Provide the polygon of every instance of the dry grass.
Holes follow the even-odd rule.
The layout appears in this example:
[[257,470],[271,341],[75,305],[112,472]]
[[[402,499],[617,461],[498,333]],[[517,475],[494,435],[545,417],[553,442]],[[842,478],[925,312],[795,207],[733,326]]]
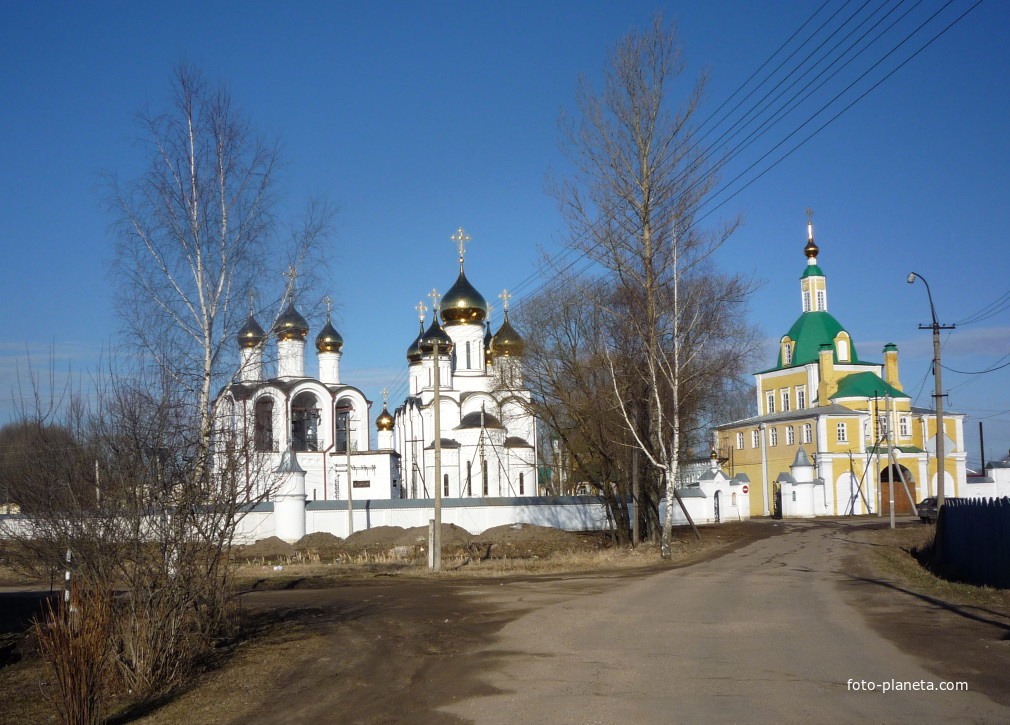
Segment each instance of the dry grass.
[[951,581],[938,577],[921,564],[916,554],[931,545],[934,531],[934,527],[916,524],[905,528],[876,530],[867,532],[867,538],[878,546],[873,547],[874,560],[888,573],[904,580],[916,591],[951,603],[992,608],[1010,611],[1010,591],[977,586],[960,582]]

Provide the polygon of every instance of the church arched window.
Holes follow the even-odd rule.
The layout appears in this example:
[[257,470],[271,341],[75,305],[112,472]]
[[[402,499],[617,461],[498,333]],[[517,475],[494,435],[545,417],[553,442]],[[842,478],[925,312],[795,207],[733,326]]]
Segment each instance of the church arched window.
[[356,423],[356,416],[352,401],[346,398],[342,398],[337,403],[335,409],[335,427],[336,435],[334,448],[335,452],[346,452],[349,444],[351,452],[358,449],[355,443]]
[[275,451],[273,433],[273,417],[274,403],[272,398],[268,396],[262,396],[256,402],[254,408],[254,447],[256,451],[266,452]]
[[306,391],[297,395],[294,399],[291,406],[291,446],[294,451],[319,451],[319,430],[320,412],[317,398],[313,393]]

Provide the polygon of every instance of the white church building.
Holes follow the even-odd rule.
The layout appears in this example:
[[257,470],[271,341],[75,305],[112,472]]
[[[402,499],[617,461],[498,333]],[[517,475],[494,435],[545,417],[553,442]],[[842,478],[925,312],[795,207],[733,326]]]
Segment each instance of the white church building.
[[[479,504],[501,507],[502,501],[488,503],[485,499],[536,497],[536,423],[528,408],[531,393],[523,387],[522,360],[525,344],[508,319],[506,291],[503,323],[492,335],[485,298],[468,282],[463,267],[463,233],[460,229],[459,276],[440,301],[434,290],[431,325],[424,327],[425,306],[419,304],[420,332],[407,349],[408,396],[392,415],[385,404],[375,419],[377,446],[370,447],[370,403],[361,390],[341,379],[340,366],[344,342],[329,318],[315,337],[316,375],[311,375],[306,364],[309,325],[290,298],[268,336],[251,313],[237,337],[241,361],[237,379],[222,391],[218,407],[249,440],[256,459],[245,466],[250,498],[258,498],[267,486],[272,488],[268,507],[277,516],[259,517],[258,536],[272,529],[283,538],[296,539],[308,531],[325,530],[340,534],[382,522],[408,526],[425,524],[435,492],[435,373],[438,369],[442,494],[445,499],[473,499],[465,508]],[[363,523],[336,530],[334,511],[349,510],[352,500],[355,518],[359,507],[366,509]],[[497,525],[502,515],[517,520],[518,513],[501,510],[477,524]],[[271,336],[276,342],[276,366],[264,360]],[[417,499],[416,504],[394,504],[404,499]],[[401,522],[407,509],[418,509]]]

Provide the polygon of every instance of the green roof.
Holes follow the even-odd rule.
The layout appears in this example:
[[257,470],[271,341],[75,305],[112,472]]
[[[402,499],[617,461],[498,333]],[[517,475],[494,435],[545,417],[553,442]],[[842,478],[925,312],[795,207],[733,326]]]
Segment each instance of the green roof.
[[833,400],[840,398],[867,398],[891,396],[897,398],[908,398],[911,397],[887,383],[875,373],[869,371],[847,375],[839,380],[837,391],[829,397]]
[[803,273],[800,278],[801,279],[812,276],[825,276],[823,272],[819,266],[815,264],[811,265],[808,265]]
[[[786,336],[795,342],[791,365],[784,365],[781,349],[776,365],[772,370],[803,365],[818,361],[820,345],[830,343],[834,349],[834,340],[838,333],[845,331],[839,322],[829,313],[822,311],[811,311],[801,315],[788,331]],[[849,344],[850,359],[843,362],[847,364],[861,364],[854,344],[850,337]],[[836,364],[840,362],[837,358],[837,350],[834,351],[834,360]]]

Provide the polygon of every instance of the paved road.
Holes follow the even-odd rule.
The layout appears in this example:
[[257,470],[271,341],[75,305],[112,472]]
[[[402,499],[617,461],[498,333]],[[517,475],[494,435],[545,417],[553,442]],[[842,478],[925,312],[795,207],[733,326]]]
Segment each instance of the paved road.
[[481,654],[491,665],[485,680],[501,693],[467,700],[443,709],[478,723],[586,723],[999,722],[1010,722],[1010,710],[970,687],[967,692],[881,692],[851,692],[847,681],[940,683],[945,680],[942,662],[927,663],[901,651],[871,628],[851,597],[852,576],[843,572],[854,546],[844,528],[822,524],[798,525],[790,533],[759,541],[713,561],[636,580],[614,590],[557,602],[529,601],[530,611],[506,626],[496,644]]

